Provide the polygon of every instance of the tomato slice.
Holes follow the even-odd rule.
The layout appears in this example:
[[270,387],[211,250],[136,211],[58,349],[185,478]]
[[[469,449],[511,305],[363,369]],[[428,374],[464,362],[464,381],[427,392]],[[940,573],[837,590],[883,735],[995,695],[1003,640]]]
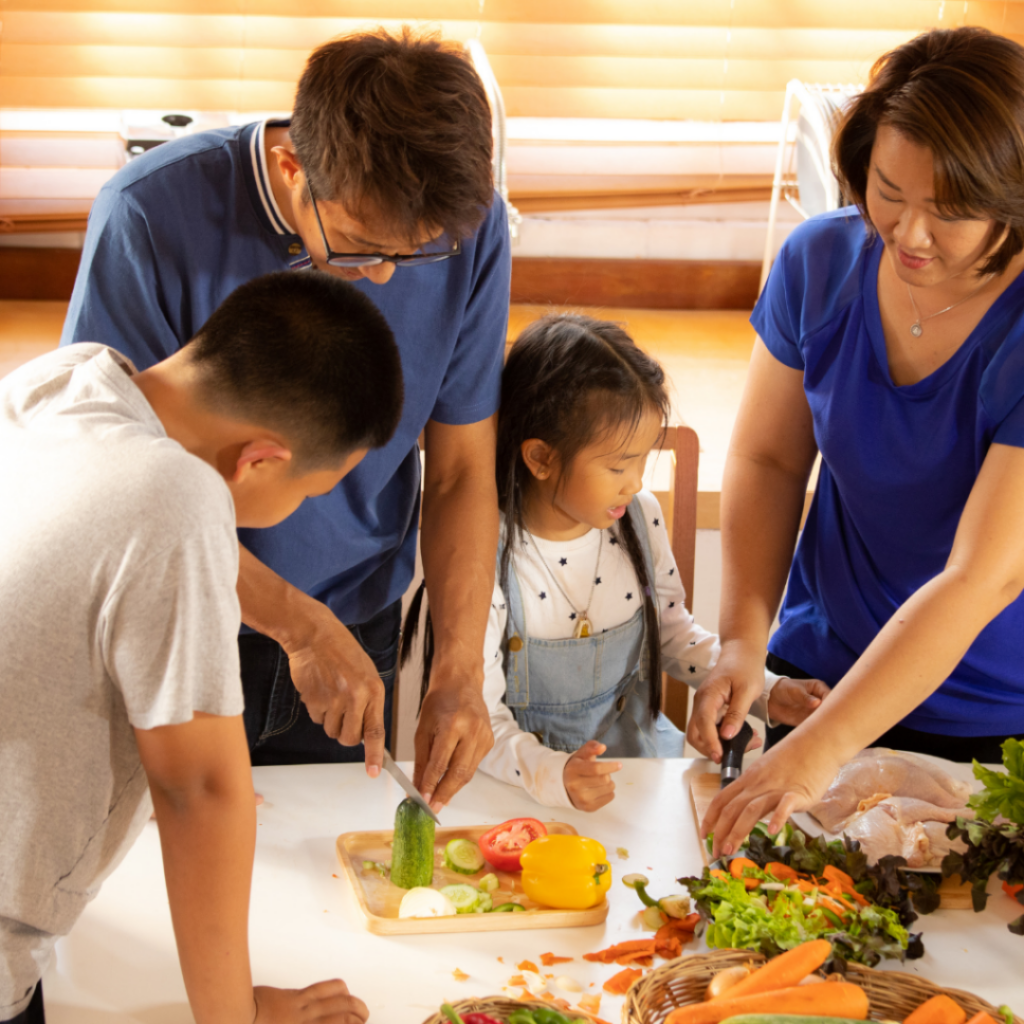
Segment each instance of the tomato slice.
[[543,823],[533,818],[516,818],[502,823],[481,836],[478,842],[481,852],[486,860],[498,871],[520,871],[520,856],[527,845],[534,840],[547,834],[547,830]]

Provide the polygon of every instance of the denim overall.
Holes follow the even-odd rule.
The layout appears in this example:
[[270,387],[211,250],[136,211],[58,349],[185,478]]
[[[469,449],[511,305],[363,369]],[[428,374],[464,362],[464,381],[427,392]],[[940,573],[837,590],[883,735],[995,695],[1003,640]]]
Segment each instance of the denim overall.
[[[546,747],[571,753],[593,738],[605,744],[608,757],[683,757],[684,736],[663,714],[653,715],[650,708],[651,678],[642,605],[628,621],[585,639],[531,640],[513,562],[508,579],[508,616],[504,646],[507,703],[522,730],[534,733]],[[646,525],[639,503],[634,501],[626,509],[640,538],[649,580],[656,579]]]

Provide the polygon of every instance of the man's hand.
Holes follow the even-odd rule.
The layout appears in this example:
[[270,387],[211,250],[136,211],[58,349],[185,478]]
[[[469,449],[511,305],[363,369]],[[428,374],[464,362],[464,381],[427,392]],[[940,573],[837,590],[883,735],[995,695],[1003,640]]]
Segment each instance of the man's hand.
[[597,740],[591,740],[574,753],[566,763],[563,773],[563,781],[567,793],[575,808],[586,811],[594,811],[606,805],[614,798],[615,784],[611,775],[622,768],[621,762],[596,760],[608,748]]
[[256,1006],[253,1024],[305,1024],[315,1022],[326,1024],[363,1024],[369,1016],[368,1008],[362,1000],[349,994],[346,984],[339,979],[314,984],[302,989],[280,989],[262,986],[254,988],[254,997]]
[[294,647],[286,646],[292,680],[313,722],[322,724],[327,735],[348,747],[364,743],[367,774],[372,777],[379,775],[382,766],[385,736],[384,709],[385,695],[384,686],[372,661],[349,631],[325,606],[318,618],[317,628]]
[[[723,738],[729,739],[736,735],[746,718],[751,706],[764,691],[764,657],[723,645],[722,653],[716,666],[694,694],[693,710],[687,731],[687,739],[696,749],[716,763],[721,763],[722,751],[719,735],[719,722]],[[748,749],[760,745],[760,738],[756,737]]]
[[413,782],[436,813],[473,777],[480,762],[494,744],[489,712],[478,686],[449,682],[435,667],[431,686],[423,701],[415,736],[415,760]]
[[770,721],[792,726],[798,725],[817,709],[828,696],[831,691],[827,684],[817,679],[794,679],[786,677],[779,680],[772,689],[767,706]]
[[807,809],[819,800],[833,780],[841,765],[829,753],[830,745],[795,734],[789,736],[744,769],[743,773],[716,796],[700,826],[702,839],[714,832],[713,856],[730,855],[736,851],[758,821],[767,817],[769,833],[777,833],[792,813]]

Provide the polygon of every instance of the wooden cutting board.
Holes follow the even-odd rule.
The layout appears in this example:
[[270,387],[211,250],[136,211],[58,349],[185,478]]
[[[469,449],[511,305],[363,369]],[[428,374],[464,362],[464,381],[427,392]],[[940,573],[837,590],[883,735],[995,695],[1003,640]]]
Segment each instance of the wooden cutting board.
[[[690,795],[699,836],[700,823],[703,819],[709,806],[720,790],[720,775],[716,773],[705,773],[691,777],[690,782]],[[954,910],[973,910],[970,884],[961,885],[952,878],[946,878],[939,884],[939,893],[941,897],[941,909]],[[701,842],[701,849],[705,864],[709,863],[709,855],[705,844]]]
[[[514,900],[526,908],[524,912],[468,914],[437,918],[398,918],[398,910],[405,891],[373,870],[363,869],[363,861],[390,862],[393,830],[345,833],[336,840],[337,856],[368,930],[377,934],[418,934],[575,927],[599,924],[605,920],[609,911],[607,899],[597,906],[583,910],[560,910],[541,907],[526,897],[522,890],[519,873],[497,872],[488,864],[475,875],[460,874],[443,867],[443,852],[446,844],[454,838],[465,838],[475,842],[494,825],[484,825],[464,828],[438,828],[435,832],[433,889],[460,882],[474,884],[489,871],[498,875],[499,888],[491,894],[495,906]],[[548,833],[576,835],[576,828],[562,822],[547,822]]]

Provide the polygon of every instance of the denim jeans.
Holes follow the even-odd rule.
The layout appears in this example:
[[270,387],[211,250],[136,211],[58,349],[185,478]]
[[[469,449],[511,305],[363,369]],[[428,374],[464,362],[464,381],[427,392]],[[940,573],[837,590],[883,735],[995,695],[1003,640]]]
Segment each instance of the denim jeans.
[[14,1018],[9,1018],[5,1024],[45,1024],[45,1017],[43,1001],[42,983],[40,980],[37,984],[29,1005]]
[[[345,747],[328,736],[321,725],[312,721],[291,679],[288,658],[277,642],[261,634],[244,634],[239,637],[242,682],[245,701],[244,722],[253,765],[363,762],[364,746]],[[391,721],[401,619],[400,599],[366,622],[347,627],[373,662],[385,686],[384,720],[387,746],[391,748]]]

